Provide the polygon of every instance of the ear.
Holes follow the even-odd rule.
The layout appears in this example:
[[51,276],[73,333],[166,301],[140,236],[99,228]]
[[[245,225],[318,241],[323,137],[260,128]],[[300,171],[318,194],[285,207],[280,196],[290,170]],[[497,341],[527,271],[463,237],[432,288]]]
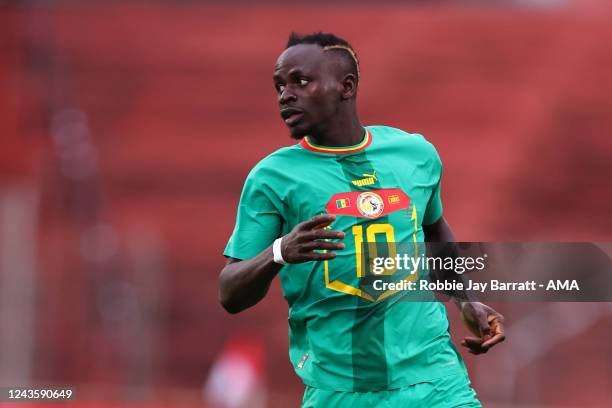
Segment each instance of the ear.
[[344,100],[351,99],[355,97],[357,89],[357,81],[355,75],[351,73],[345,75],[341,82],[342,88],[341,98]]

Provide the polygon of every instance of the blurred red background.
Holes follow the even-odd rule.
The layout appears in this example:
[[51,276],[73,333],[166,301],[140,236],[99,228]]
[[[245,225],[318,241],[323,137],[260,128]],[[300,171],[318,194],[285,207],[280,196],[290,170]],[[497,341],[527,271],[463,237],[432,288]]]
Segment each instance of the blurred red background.
[[[158,401],[169,406],[200,403],[204,384],[217,357],[232,338],[259,338],[264,352],[257,371],[270,407],[298,406],[303,388],[288,362],[287,309],[277,281],[265,301],[237,317],[225,314],[217,302],[217,275],[225,261],[221,253],[231,231],[241,186],[252,165],[276,148],[292,143],[278,113],[270,74],[290,32],[331,31],[350,40],[360,57],[362,78],[358,98],[361,117],[366,124],[384,124],[423,134],[437,147],[445,166],[443,196],[446,216],[461,241],[612,241],[611,192],[612,122],[612,8],[608,2],[497,2],[495,8],[476,1],[460,6],[346,3],[292,7],[275,4],[102,4],[49,7],[26,2],[0,10],[0,299],[0,385],[73,384],[84,401]],[[484,357],[465,356],[475,387],[486,406],[606,406],[612,398],[612,310],[608,304],[507,304],[495,305],[508,319],[509,341]],[[455,339],[465,334],[454,310],[448,310]]]

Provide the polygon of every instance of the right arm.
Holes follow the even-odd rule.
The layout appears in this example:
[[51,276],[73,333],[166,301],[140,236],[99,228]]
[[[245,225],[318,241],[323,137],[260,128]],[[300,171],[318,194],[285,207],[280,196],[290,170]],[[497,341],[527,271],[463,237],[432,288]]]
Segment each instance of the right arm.
[[[274,262],[272,244],[255,257],[247,260],[241,260],[234,258],[229,258],[219,277],[219,301],[228,313],[238,313],[258,303],[266,294],[272,281],[283,265]],[[344,250],[344,244],[336,242],[323,241],[327,239],[344,239],[344,232],[323,229],[335,220],[335,215],[323,214],[314,217],[298,225],[281,240],[281,254],[286,263],[299,263],[334,259],[336,254],[330,250]],[[326,250],[329,252],[321,253],[314,250]]]

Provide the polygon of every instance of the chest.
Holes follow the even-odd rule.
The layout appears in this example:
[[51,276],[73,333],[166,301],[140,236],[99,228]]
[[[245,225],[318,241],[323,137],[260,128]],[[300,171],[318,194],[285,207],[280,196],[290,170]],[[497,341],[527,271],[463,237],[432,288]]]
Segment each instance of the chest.
[[299,171],[296,175],[287,193],[286,202],[288,211],[285,228],[288,232],[297,224],[321,213],[333,213],[344,217],[348,226],[359,222],[359,219],[371,220],[397,212],[405,214],[410,219],[412,210],[416,211],[417,219],[421,219],[438,180],[428,167],[417,161],[412,161],[391,155],[382,160],[362,155],[356,155],[335,160],[327,160]]

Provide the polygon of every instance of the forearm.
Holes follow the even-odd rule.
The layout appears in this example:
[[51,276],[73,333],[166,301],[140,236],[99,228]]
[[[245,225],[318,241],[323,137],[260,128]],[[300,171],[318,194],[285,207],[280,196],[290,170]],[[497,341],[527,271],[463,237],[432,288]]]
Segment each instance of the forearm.
[[[425,240],[428,244],[427,246],[428,256],[446,258],[456,258],[458,255],[458,250],[454,234],[446,221],[443,218],[434,224],[429,226],[424,226]],[[453,285],[454,288],[459,287],[465,288],[466,286],[464,282],[463,275],[459,274],[452,270],[442,269],[432,271],[431,279],[439,281],[443,281],[456,283],[460,283],[463,285]],[[473,302],[478,301],[473,294],[463,289],[454,289],[443,292],[448,295],[455,304],[460,307],[463,302]]]
[[266,294],[274,277],[277,275],[282,266],[274,262],[272,245],[255,257],[247,260],[230,262],[224,267],[219,276],[219,300],[223,307],[230,313],[237,313],[258,303]]
[[[231,257],[219,276],[219,299],[224,308],[231,313],[237,313],[259,302],[266,294],[273,279],[278,273],[282,266],[274,261],[273,245],[272,245],[253,258],[241,261]],[[295,226],[290,233],[282,237],[279,243],[277,255],[286,263],[292,264],[315,261],[324,261],[336,258],[335,250],[344,250],[344,244],[330,241],[344,238],[344,232],[324,229],[335,220],[335,216],[328,214],[320,214]]]
[[[445,282],[449,282],[453,284],[451,289],[444,291],[443,293],[449,296],[451,301],[461,308],[464,302],[477,302],[478,300],[472,291],[466,290],[467,286],[463,274],[458,273],[451,269],[441,268],[443,269],[434,270],[432,274],[431,279],[435,281]],[[431,256],[440,257],[444,259],[450,258],[454,259],[458,257],[458,250],[456,242],[447,242],[445,243],[441,243],[442,250],[433,251],[433,252],[427,255]]]

